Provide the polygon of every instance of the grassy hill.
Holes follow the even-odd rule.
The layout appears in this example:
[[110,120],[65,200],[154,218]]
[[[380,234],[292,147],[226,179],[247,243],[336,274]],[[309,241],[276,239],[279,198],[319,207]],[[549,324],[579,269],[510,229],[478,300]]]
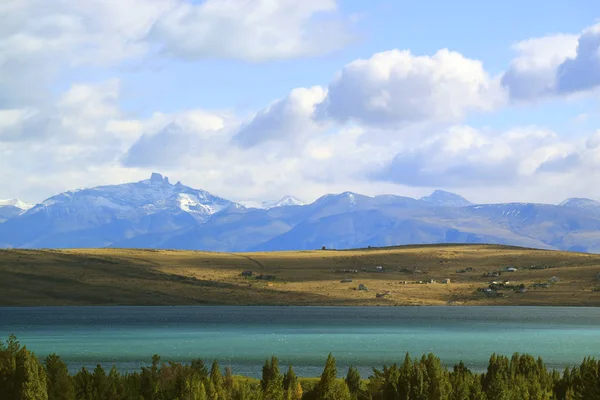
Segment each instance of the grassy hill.
[[[113,249],[41,250],[0,250],[0,306],[73,305],[174,305],[215,304],[243,305],[559,305],[600,306],[600,280],[596,279],[600,271],[600,255],[551,251],[492,245],[423,245],[336,251],[332,250],[248,253],[217,253],[186,251]],[[503,295],[487,294],[477,290],[488,287],[491,281],[501,282],[509,280],[508,288],[497,290]],[[498,271],[509,266],[517,267],[517,272],[504,272],[498,277],[484,277],[484,273]],[[276,279],[255,279],[259,274],[274,275]],[[253,271],[253,277],[242,277],[241,272]],[[364,284],[369,291],[356,290],[359,284]],[[522,293],[517,289],[521,284],[527,289]],[[449,278],[449,284],[438,283]],[[383,271],[378,273],[377,266],[383,267]],[[347,278],[353,282],[342,283]]]

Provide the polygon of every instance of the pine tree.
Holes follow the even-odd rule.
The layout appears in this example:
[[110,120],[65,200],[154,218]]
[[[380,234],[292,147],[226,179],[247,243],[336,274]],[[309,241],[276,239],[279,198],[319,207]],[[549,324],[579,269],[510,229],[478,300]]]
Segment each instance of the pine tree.
[[117,370],[114,364],[109,373],[108,378],[108,386],[107,395],[110,400],[122,399],[124,396],[124,390],[120,374]]
[[107,393],[109,388],[109,384],[107,376],[102,366],[99,363],[94,370],[92,377],[93,387],[94,399],[99,400],[107,398]]
[[224,388],[227,393],[231,393],[233,389],[234,381],[232,370],[233,369],[229,366],[228,365],[225,369],[224,384]]
[[265,391],[267,387],[269,382],[272,380],[273,374],[270,360],[268,359],[267,359],[262,369],[261,388],[264,392]]
[[16,398],[18,394],[18,387],[15,374],[16,372],[16,358],[21,346],[17,339],[14,335],[10,335],[6,343],[0,341],[0,392],[9,399]]
[[47,387],[47,380],[44,368],[35,355],[23,347],[18,351],[16,358],[15,380],[19,400],[48,400]]
[[334,358],[331,353],[328,356],[323,373],[321,374],[321,378],[318,387],[318,400],[337,400],[336,395],[336,389],[337,370],[335,358]]
[[292,400],[301,400],[303,396],[303,390],[301,385],[299,381],[297,381],[296,380],[295,385],[292,386],[291,399]]
[[295,387],[295,383],[299,380],[298,379],[294,371],[292,366],[290,365],[287,372],[284,374],[283,381],[283,386],[285,391],[291,390]]
[[220,370],[220,367],[217,360],[214,360],[214,361],[211,367],[210,376],[210,380],[212,384],[213,384],[216,391],[220,392],[223,387],[223,377]]
[[205,379],[209,376],[209,372],[203,360],[199,359],[195,359],[191,361],[191,365],[190,366],[192,370],[195,374],[198,374],[201,379]]
[[277,357],[273,356],[270,361],[267,360],[263,369],[263,378],[261,381],[261,387],[263,387],[263,398],[266,400],[282,400],[284,396],[283,377],[280,373]]
[[354,366],[350,366],[348,370],[347,375],[345,381],[351,394],[357,396],[362,390],[362,383],[360,375],[358,371]]
[[48,397],[49,400],[75,400],[75,389],[73,380],[69,374],[66,364],[62,361],[58,355],[54,354],[50,354],[44,361],[46,373]]
[[181,400],[206,400],[207,396],[205,388],[200,377],[196,374],[192,374],[191,376],[186,379],[182,393]]

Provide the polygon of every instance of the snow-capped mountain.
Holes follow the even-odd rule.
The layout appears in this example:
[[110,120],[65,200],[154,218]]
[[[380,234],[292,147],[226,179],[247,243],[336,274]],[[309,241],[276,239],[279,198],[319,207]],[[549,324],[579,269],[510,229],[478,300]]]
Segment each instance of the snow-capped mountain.
[[19,209],[23,211],[27,210],[33,207],[34,205],[23,201],[17,198],[13,198],[9,199],[0,199],[0,207],[11,206],[12,206]]
[[307,204],[300,200],[295,197],[287,195],[282,198],[278,200],[260,201],[241,201],[237,203],[249,208],[264,209],[269,209],[278,207],[295,206],[301,206]]
[[0,223],[12,218],[21,214],[27,210],[33,207],[33,205],[25,202],[17,198],[13,198],[9,199],[0,200]]
[[577,208],[583,210],[594,212],[600,212],[600,202],[591,199],[583,198],[569,198],[558,205],[564,207]]
[[118,247],[163,248],[226,251],[244,251],[331,248],[341,248],[436,243],[492,243],[577,251],[600,252],[600,203],[587,199],[569,199],[559,205],[520,203],[474,205],[459,195],[438,190],[420,199],[391,195],[367,196],[351,192],[324,195],[312,203],[304,204],[291,196],[256,207],[248,207],[181,184],[171,184],[167,178],[155,173],[148,179],[138,182],[69,191],[52,197],[25,211],[21,210],[0,225],[0,247]]
[[46,246],[53,247],[108,246],[121,239],[153,232],[169,232],[189,228],[205,221],[212,215],[229,206],[232,202],[212,195],[206,191],[193,189],[178,182],[173,186],[166,177],[154,172],[150,178],[138,182],[69,191],[49,198],[18,216],[3,223],[0,229],[0,245],[16,242],[21,246],[30,247]]
[[262,208],[267,209],[278,207],[293,206],[301,206],[306,204],[306,203],[292,196],[287,195],[277,201],[268,201],[262,202]]

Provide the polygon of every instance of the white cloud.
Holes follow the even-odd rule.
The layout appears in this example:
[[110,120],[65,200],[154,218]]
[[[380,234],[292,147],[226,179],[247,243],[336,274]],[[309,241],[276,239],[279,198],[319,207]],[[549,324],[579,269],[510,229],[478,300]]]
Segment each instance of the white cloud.
[[500,186],[506,187],[519,182],[526,181],[535,176],[545,164],[559,158],[565,157],[574,148],[574,144],[561,140],[554,132],[537,128],[519,128],[498,134],[491,132],[480,131],[468,126],[453,126],[446,131],[400,152],[384,167],[373,176],[377,179],[414,186],[437,187]]
[[576,56],[566,60],[558,67],[557,76],[557,90],[561,93],[569,93],[589,90],[600,86],[600,24],[599,24],[585,30],[579,38]]
[[527,99],[550,95],[556,90],[556,70],[566,59],[575,57],[577,50],[578,35],[567,35],[563,34],[525,40],[518,43],[513,46],[518,55],[512,62],[502,78],[502,82],[509,90],[511,97],[515,99]]
[[309,56],[326,53],[346,44],[350,38],[344,19],[338,14],[336,0],[207,0],[196,4],[188,0],[104,0],[100,1],[42,0],[11,0],[0,3],[0,15],[7,17],[0,19],[0,108],[17,108],[48,99],[50,86],[56,77],[78,67],[121,65],[125,61],[167,56],[187,59],[210,58],[221,58],[258,61]]
[[143,40],[153,23],[168,9],[173,5],[174,0],[147,0],[97,1],[74,2],[67,0],[55,0],[50,2],[43,0],[13,0],[1,6],[0,15],[7,15],[0,24],[0,107],[19,107],[34,101],[39,102],[47,96],[49,87],[55,77],[73,67],[84,65],[109,65],[146,54],[149,49],[147,43]]
[[237,125],[236,119],[225,113],[214,113],[203,110],[191,110],[171,115],[157,114],[148,120],[141,123],[143,134],[131,146],[123,156],[121,161],[124,166],[133,167],[180,167],[186,165],[190,158],[207,156],[206,154],[226,147],[231,134],[232,127]]
[[502,78],[502,84],[509,89],[511,98],[517,100],[525,100],[590,91],[600,86],[600,23],[587,29],[578,35],[561,34],[531,39],[517,43],[514,47],[519,56],[513,60]]
[[490,110],[503,102],[504,96],[497,81],[490,78],[479,61],[466,58],[461,54],[442,49],[432,56],[415,56],[409,51],[392,50],[373,55],[370,59],[354,61],[343,68],[333,82],[329,85],[327,98],[319,110],[322,117],[328,117],[343,122],[350,120],[372,125],[387,125],[391,126],[424,121],[454,121],[462,119],[468,111],[483,111]]
[[318,129],[313,119],[316,105],[322,102],[327,92],[321,87],[315,86],[311,88],[297,88],[291,91],[289,95],[283,99],[278,100],[259,112],[248,122],[244,124],[234,138],[234,142],[243,147],[251,147],[265,142],[280,141],[297,142],[304,139],[310,134]]
[[337,15],[337,0],[207,0],[197,4],[181,1],[158,19],[148,37],[160,46],[161,51],[168,55],[184,59],[221,58],[260,61],[318,55],[334,50],[348,43],[350,37],[341,16]]

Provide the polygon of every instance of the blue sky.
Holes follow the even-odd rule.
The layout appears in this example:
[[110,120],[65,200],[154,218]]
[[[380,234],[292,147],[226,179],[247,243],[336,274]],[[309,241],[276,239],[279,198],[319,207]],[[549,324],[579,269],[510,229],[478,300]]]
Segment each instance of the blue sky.
[[[600,198],[600,190],[593,187],[600,165],[599,124],[600,46],[599,3],[589,0],[566,2],[521,1],[485,2],[307,0],[302,3],[290,0],[128,0],[71,6],[65,1],[17,0],[0,7],[0,14],[12,16],[0,31],[0,101],[0,198],[19,197],[35,202],[66,189],[144,179],[152,170],[234,200],[259,201],[291,194],[309,201],[327,192],[355,191],[368,194],[393,193],[418,197],[438,188],[455,191],[479,202],[514,201],[558,202],[569,196]],[[563,164],[562,169],[544,167]]]

